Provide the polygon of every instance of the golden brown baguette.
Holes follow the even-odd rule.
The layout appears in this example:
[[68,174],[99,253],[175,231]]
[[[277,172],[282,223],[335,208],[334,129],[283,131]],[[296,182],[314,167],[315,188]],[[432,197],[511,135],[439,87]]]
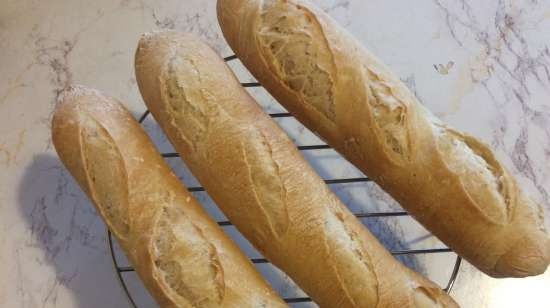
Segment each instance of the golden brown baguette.
[[255,270],[250,262],[220,228],[202,209],[196,200],[185,188],[171,171],[140,126],[120,103],[93,90],[76,85],[66,91],[56,109],[53,119],[53,141],[60,158],[93,202],[101,216],[117,239],[142,280],[161,307],[252,307],[287,307]]
[[136,52],[136,74],[139,87],[147,106],[187,165],[226,215],[263,255],[285,272],[322,307],[457,307],[453,300],[435,285],[402,265],[377,241],[337,198],[307,163],[287,136],[242,87],[232,72],[212,49],[191,35],[172,32],[160,32],[143,36]]
[[243,63],[271,94],[306,126],[315,132],[390,194],[408,211],[428,229],[450,247],[482,271],[494,277],[520,277],[543,273],[550,262],[550,240],[545,230],[542,208],[523,193],[514,179],[495,157],[490,148],[475,138],[448,127],[423,108],[408,88],[383,64],[327,15],[307,1],[295,0],[218,0],[218,16],[225,38]]

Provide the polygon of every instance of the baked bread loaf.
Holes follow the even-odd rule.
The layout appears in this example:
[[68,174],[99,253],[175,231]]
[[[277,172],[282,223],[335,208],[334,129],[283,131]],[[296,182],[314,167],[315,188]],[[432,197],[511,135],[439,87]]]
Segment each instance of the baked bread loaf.
[[302,123],[316,133],[391,195],[422,224],[451,248],[483,272],[495,277],[520,277],[544,273],[550,261],[550,240],[545,230],[542,208],[521,191],[513,177],[496,158],[488,146],[473,137],[446,126],[421,105],[408,88],[382,63],[327,15],[307,1],[297,0],[218,0],[218,18],[225,37],[241,61],[267,90]]
[[64,92],[53,117],[53,141],[60,158],[96,206],[97,210],[115,236],[143,282],[161,307],[236,307],[287,307],[256,271],[250,262],[207,214],[171,171],[140,126],[120,103],[93,90],[76,85]]
[[330,190],[304,159],[288,137],[241,86],[239,82],[220,56],[192,35],[169,32],[145,34],[138,45],[135,65],[138,84],[147,106],[191,171],[238,230],[270,261],[288,274],[320,307],[457,307],[453,300],[438,287],[399,263],[348,210]]

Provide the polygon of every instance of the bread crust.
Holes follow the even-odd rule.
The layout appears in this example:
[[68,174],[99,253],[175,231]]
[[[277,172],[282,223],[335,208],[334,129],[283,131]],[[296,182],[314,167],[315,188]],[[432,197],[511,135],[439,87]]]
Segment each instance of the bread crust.
[[144,131],[121,103],[94,90],[80,86],[73,86],[63,93],[55,111],[52,124],[53,143],[61,160],[93,202],[98,212],[117,239],[140,278],[161,307],[287,307],[254,268],[249,260],[206,213],[165,163]]
[[545,229],[542,208],[522,192],[515,180],[484,143],[473,137],[450,128],[424,109],[415,96],[388,68],[326,14],[306,0],[218,0],[218,17],[224,36],[242,62],[266,89],[304,125],[315,132],[392,196],[423,225],[452,249],[482,271],[494,277],[519,277],[542,274],[550,262],[550,240]]
[[348,210],[307,163],[288,137],[241,86],[233,73],[212,49],[192,35],[173,32],[160,32],[143,35],[136,53],[136,77],[142,95],[149,109],[187,165],[225,214],[246,238],[269,260],[284,271],[321,307],[457,307],[456,303],[436,285],[400,264]]

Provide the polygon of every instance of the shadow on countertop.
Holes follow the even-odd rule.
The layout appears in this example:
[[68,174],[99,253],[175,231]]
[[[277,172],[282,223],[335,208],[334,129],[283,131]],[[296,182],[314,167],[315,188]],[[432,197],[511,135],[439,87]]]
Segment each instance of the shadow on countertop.
[[73,307],[85,308],[108,307],[130,307],[119,285],[111,261],[106,240],[105,226],[95,212],[92,205],[57,157],[51,154],[40,154],[35,156],[30,165],[26,167],[22,180],[18,187],[18,207],[30,230],[30,246],[42,249],[43,254],[34,260],[42,266],[55,268],[55,281],[48,277],[32,277],[32,280],[43,285],[41,294],[36,294],[45,306],[57,306],[58,293],[72,292],[74,296],[63,295],[64,302],[68,297],[74,301]]

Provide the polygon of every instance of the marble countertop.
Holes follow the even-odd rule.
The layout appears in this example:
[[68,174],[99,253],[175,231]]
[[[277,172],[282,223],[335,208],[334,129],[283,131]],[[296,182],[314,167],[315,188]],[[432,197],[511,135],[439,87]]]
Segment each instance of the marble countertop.
[[[232,55],[215,20],[215,0],[121,0],[73,1],[3,0],[0,4],[0,210],[0,307],[82,307],[130,307],[113,268],[104,225],[85,196],[61,164],[53,149],[50,134],[51,115],[59,92],[71,83],[85,84],[118,98],[138,117],[145,109],[137,88],[133,70],[133,56],[140,33],[160,29],[171,29],[194,32],[209,42],[224,56]],[[451,125],[479,137],[491,145],[533,198],[545,205],[547,223],[550,227],[550,1],[493,0],[489,1],[459,0],[314,0],[392,68],[415,92],[424,104]],[[462,264],[452,295],[465,308],[550,307],[550,270],[544,275],[526,279],[491,279],[467,264]],[[367,219],[363,220],[388,248],[394,250],[445,247],[409,217]],[[399,206],[373,184],[332,185],[331,187],[355,213],[398,210]],[[444,253],[400,257],[401,261],[443,286],[448,280],[456,254]],[[325,179],[358,176],[358,172],[332,151],[303,153]],[[266,265],[259,268],[283,296],[301,295],[292,283],[275,269]],[[298,144],[318,143],[315,137],[292,119],[278,120]],[[133,273],[127,273],[125,278],[140,307],[155,307]],[[154,122],[149,118],[144,125],[162,151],[170,151],[170,147]],[[261,89],[251,89],[252,93],[268,111],[281,111],[280,107]],[[194,180],[177,159],[167,159],[170,164],[186,184],[193,185]],[[251,257],[257,254],[233,229],[227,229]],[[207,196],[199,193],[198,197],[216,218],[222,217]],[[243,81],[253,81],[237,60],[232,66]]]

